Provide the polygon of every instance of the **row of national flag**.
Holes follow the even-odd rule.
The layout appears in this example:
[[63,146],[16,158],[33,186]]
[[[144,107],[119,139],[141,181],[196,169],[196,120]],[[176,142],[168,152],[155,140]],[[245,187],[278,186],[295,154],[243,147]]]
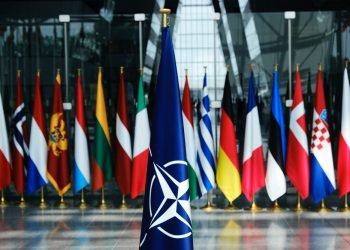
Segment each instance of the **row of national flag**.
[[135,128],[134,154],[132,155],[128,121],[124,77],[123,71],[121,67],[116,120],[116,166],[113,168],[112,149],[102,83],[102,73],[99,69],[97,85],[95,138],[92,149],[91,170],[85,114],[83,89],[79,69],[77,76],[75,106],[74,149],[74,165],[72,169],[72,184],[71,177],[71,171],[69,162],[67,126],[64,115],[60,73],[57,71],[54,88],[51,114],[48,134],[46,128],[41,93],[40,72],[38,71],[36,78],[32,118],[29,141],[28,135],[20,71],[18,71],[16,93],[16,104],[12,118],[12,127],[13,141],[9,143],[5,116],[0,94],[0,190],[2,190],[13,182],[16,192],[22,195],[25,193],[30,194],[41,188],[50,182],[56,190],[59,196],[63,196],[72,186],[75,194],[91,183],[93,192],[101,189],[107,181],[114,177],[123,195],[130,195],[133,199],[145,191],[145,185],[150,135],[148,118],[144,95],[142,73],[139,81],[136,119]]
[[[189,173],[190,195],[191,200],[200,197],[205,193],[211,191],[217,184],[227,199],[232,203],[242,192],[249,201],[254,201],[254,194],[265,186],[270,199],[274,201],[286,193],[286,177],[287,175],[303,200],[310,196],[315,202],[319,202],[336,189],[335,175],[331,144],[323,84],[321,65],[317,77],[311,141],[309,145],[306,130],[306,120],[299,69],[297,66],[293,103],[290,116],[289,130],[285,131],[284,117],[279,88],[277,66],[273,74],[273,80],[271,102],[270,132],[269,137],[266,164],[265,168],[264,157],[255,89],[254,76],[252,71],[249,80],[249,89],[244,136],[243,159],[243,165],[241,173],[238,159],[235,124],[233,119],[232,96],[228,75],[226,77],[222,101],[221,114],[220,144],[218,148],[217,165],[215,156],[210,116],[210,105],[205,74],[204,79],[198,126],[194,126],[187,75],[186,77],[182,103],[185,135],[187,160],[189,165]],[[350,191],[350,177],[347,173],[350,169],[350,91],[348,75],[345,68],[344,75],[342,121],[338,154],[338,176],[339,196],[343,196]]]

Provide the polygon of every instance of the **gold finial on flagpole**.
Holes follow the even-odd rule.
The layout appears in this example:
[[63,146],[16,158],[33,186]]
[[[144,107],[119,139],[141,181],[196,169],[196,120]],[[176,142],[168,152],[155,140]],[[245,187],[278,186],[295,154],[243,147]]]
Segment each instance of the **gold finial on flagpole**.
[[79,68],[78,67],[77,72],[77,73],[79,77],[81,73],[81,69]]
[[124,73],[124,67],[122,66],[120,66],[120,72],[121,74]]
[[254,64],[250,64],[250,70],[253,71],[254,69]]
[[58,75],[60,72],[60,68],[56,68],[58,69],[56,71]]
[[348,67],[349,60],[347,59],[345,59],[345,68],[349,68]]
[[207,70],[206,72],[207,69],[207,66],[203,66],[206,74]]
[[98,72],[102,72],[102,66],[98,66]]
[[188,74],[188,69],[186,67],[185,72],[186,77]]
[[48,203],[45,201],[44,196],[44,189],[42,186],[41,191],[41,199],[39,204],[39,208],[42,208],[43,209],[48,207]]
[[17,71],[17,75],[19,78],[21,74],[21,70],[18,69]]
[[142,67],[138,70],[140,70],[140,75],[143,75],[143,68]]
[[296,64],[296,71],[299,72],[299,64]]
[[318,66],[318,70],[321,71],[322,71],[322,64],[319,64]]
[[226,64],[226,68],[228,72],[229,71],[230,65],[228,64]]
[[169,18],[168,16],[171,12],[171,10],[166,8],[162,8],[161,10],[160,8],[160,12],[162,16],[162,27],[164,28],[168,26],[169,24]]
[[40,76],[40,69],[37,69],[37,76]]
[[278,64],[276,64],[278,63],[274,64],[274,70],[277,71],[278,69]]

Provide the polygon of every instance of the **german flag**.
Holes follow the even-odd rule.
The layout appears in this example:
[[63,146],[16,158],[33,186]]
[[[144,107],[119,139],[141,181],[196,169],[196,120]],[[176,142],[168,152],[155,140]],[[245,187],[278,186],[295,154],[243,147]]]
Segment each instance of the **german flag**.
[[70,175],[69,161],[68,146],[68,140],[66,127],[66,123],[64,118],[62,97],[61,84],[61,80],[59,70],[57,70],[56,80],[55,83],[53,97],[52,115],[50,121],[49,141],[48,150],[48,159],[47,176],[49,180],[55,188],[60,196],[67,192],[71,186]]
[[231,94],[230,81],[229,83],[228,73],[227,73],[225,82],[223,98],[222,102],[221,115],[220,145],[217,169],[216,177],[217,183],[219,187],[224,194],[227,199],[231,202],[237,198],[241,193],[241,184],[238,161],[235,130],[235,125],[233,119],[233,112]]
[[102,84],[102,75],[101,68],[99,68],[98,76],[97,91],[96,108],[96,112],[95,139],[93,147],[93,155],[92,180],[92,188],[93,192],[97,191],[103,187],[106,181],[111,179],[112,175],[112,165],[111,142],[109,133],[108,124],[104,95]]

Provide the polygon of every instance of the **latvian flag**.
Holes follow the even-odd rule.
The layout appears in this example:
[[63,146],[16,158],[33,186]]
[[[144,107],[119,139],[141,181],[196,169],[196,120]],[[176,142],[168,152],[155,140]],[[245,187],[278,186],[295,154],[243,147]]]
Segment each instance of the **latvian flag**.
[[260,126],[258,111],[255,98],[254,77],[252,70],[249,82],[249,89],[247,110],[245,130],[244,146],[243,159],[243,167],[242,188],[243,192],[248,200],[252,201],[255,193],[265,185],[265,176],[264,161],[262,144]]
[[336,186],[335,181],[334,169],[330,136],[328,128],[327,117],[327,113],[324,94],[321,65],[320,65],[317,77],[315,100],[315,104],[313,116],[313,124],[311,146],[311,178],[310,189],[311,195],[315,203],[320,201],[335,190]]

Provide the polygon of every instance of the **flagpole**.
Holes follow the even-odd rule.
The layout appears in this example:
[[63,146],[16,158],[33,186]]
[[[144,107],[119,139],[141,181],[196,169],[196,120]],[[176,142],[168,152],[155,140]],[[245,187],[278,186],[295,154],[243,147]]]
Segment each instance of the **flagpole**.
[[78,207],[81,209],[84,209],[88,207],[86,202],[85,202],[84,187],[81,192],[81,199],[80,203]]
[[68,206],[66,202],[64,200],[64,195],[62,195],[64,194],[60,195],[60,203],[58,204],[58,208],[63,209],[67,208]]
[[122,209],[128,209],[129,207],[127,203],[126,202],[125,196],[126,195],[122,194],[122,200],[121,204],[119,208]]
[[48,203],[45,201],[44,196],[44,189],[42,186],[41,191],[41,199],[39,204],[39,208],[42,208],[43,209],[48,207]]
[[344,208],[339,208],[338,211],[341,212],[349,212],[350,210],[348,204],[348,196],[347,198],[348,193],[346,193],[345,196],[345,201]]
[[100,209],[104,209],[108,208],[108,207],[105,201],[104,187],[102,187],[101,194],[101,204],[99,206]]
[[25,194],[21,193],[20,202],[18,204],[19,207],[22,208],[27,207],[27,203],[25,202],[24,195]]
[[319,212],[324,213],[325,212],[329,212],[333,210],[325,206],[325,203],[323,198],[321,204],[321,209],[319,209]]
[[301,199],[300,194],[299,192],[297,195],[297,207],[293,210],[296,212],[302,212],[306,210],[302,207],[301,203]]
[[5,200],[4,194],[4,190],[2,190],[1,193],[1,200],[0,207],[6,207],[7,206],[7,202]]

